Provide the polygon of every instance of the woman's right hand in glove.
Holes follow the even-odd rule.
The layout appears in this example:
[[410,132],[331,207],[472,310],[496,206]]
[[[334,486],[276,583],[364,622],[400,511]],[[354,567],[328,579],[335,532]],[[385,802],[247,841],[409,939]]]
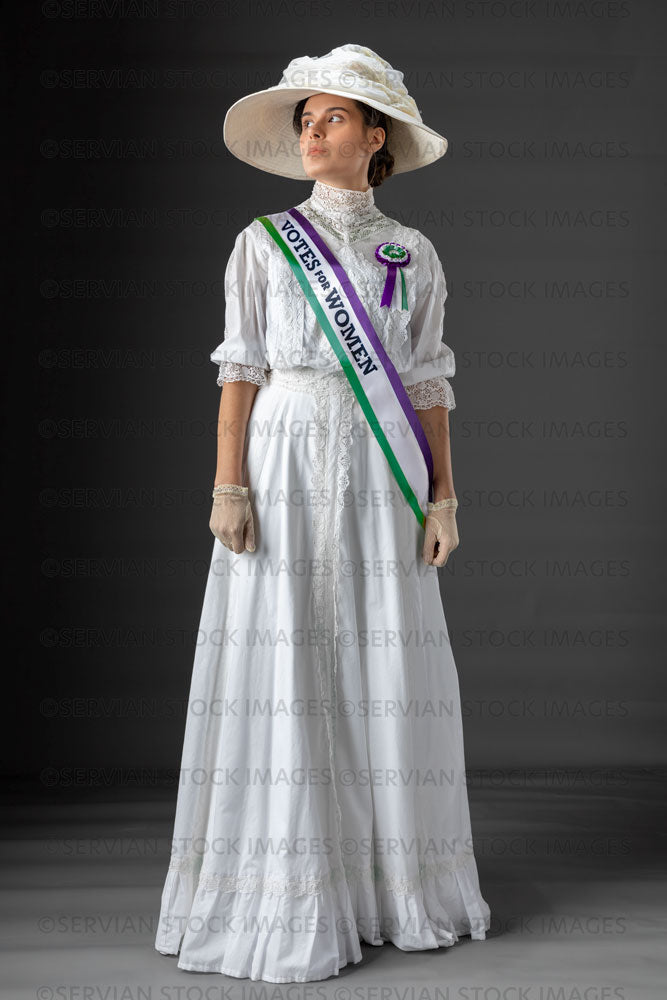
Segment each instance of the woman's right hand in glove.
[[209,527],[216,538],[226,547],[238,555],[246,550],[251,552],[255,550],[255,540],[253,514],[248,496],[248,488],[235,484],[223,484],[214,488],[212,509]]

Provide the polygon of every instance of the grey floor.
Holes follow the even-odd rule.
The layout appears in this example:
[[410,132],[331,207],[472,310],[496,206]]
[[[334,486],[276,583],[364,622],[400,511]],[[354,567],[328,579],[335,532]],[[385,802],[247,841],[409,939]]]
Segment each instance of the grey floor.
[[238,996],[364,1000],[626,1000],[667,997],[667,929],[665,785],[662,771],[596,770],[545,775],[518,772],[471,777],[469,792],[481,886],[492,911],[492,930],[485,942],[463,938],[454,948],[404,953],[391,945],[363,946],[364,961],[323,982],[279,986],[178,970],[175,958],[162,956],[153,949],[160,895],[169,852],[175,797],[174,788],[41,789],[41,803],[35,804],[34,789],[17,785],[2,824],[2,997],[38,1000],[208,1000]]

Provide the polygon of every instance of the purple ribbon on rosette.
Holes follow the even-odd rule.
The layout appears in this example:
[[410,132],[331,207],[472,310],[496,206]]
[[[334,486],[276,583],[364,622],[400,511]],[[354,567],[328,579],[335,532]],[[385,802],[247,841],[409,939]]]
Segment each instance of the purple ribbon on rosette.
[[395,285],[397,272],[400,267],[402,290],[402,309],[408,308],[405,280],[402,269],[409,264],[411,257],[410,253],[404,246],[392,241],[379,244],[375,249],[375,258],[387,268],[387,274],[380,305],[390,307]]

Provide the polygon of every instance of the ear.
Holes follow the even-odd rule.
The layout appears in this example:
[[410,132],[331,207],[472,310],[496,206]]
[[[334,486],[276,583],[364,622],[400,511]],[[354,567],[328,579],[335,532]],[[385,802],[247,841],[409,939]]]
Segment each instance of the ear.
[[376,147],[376,151],[380,149],[384,143],[386,136],[385,130],[382,127],[378,126],[374,130],[373,143]]

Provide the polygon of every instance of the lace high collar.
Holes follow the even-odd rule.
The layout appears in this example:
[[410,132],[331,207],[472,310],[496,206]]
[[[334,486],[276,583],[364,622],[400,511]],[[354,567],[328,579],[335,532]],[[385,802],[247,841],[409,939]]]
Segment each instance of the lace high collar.
[[313,187],[309,201],[316,210],[325,215],[335,224],[339,225],[343,228],[351,224],[371,217],[375,208],[373,187],[369,187],[366,191],[360,191],[332,186],[320,180],[316,180]]
[[374,202],[374,190],[371,186],[365,191],[334,187],[320,180],[316,180],[309,198],[303,204],[326,229],[339,235],[347,242],[365,233],[369,228],[373,228],[384,217]]

